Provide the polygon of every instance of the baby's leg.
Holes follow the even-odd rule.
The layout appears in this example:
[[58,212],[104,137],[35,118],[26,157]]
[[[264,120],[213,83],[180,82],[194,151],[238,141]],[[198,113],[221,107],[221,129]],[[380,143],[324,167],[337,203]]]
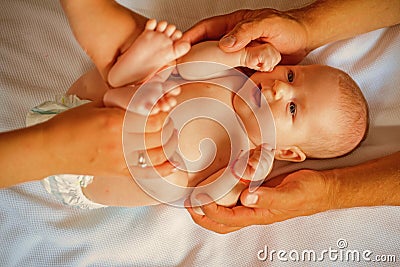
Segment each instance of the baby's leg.
[[107,83],[105,83],[97,69],[95,68],[81,76],[69,89],[66,94],[69,95],[77,95],[81,99],[85,99],[95,101],[102,100],[105,93],[108,89]]
[[111,69],[108,76],[108,81],[112,87],[119,87],[128,84],[141,82],[154,74],[160,69],[188,52],[190,48],[190,44],[186,42],[180,42],[179,40],[183,34],[173,25],[171,25],[164,21],[158,23],[152,19],[147,22],[145,29],[134,42],[128,50],[118,59],[116,63]]

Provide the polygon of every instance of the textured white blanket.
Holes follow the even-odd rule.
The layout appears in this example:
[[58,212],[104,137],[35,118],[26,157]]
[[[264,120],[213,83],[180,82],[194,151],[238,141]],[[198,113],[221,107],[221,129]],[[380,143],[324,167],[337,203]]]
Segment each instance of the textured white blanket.
[[[365,266],[361,252],[371,251],[368,257],[373,258],[377,255],[395,255],[400,262],[400,229],[399,225],[400,209],[396,207],[359,208],[321,213],[313,216],[297,218],[269,226],[253,226],[228,235],[221,235],[205,230],[193,223],[186,210],[163,205],[138,208],[108,208],[91,211],[69,208],[58,202],[45,192],[40,183],[29,183],[0,191],[0,266],[279,266],[283,263],[276,252],[273,260],[260,261],[265,255],[266,250],[282,250],[288,253],[282,257],[297,266]],[[74,39],[58,2],[54,0],[31,1],[27,0],[3,0],[0,12],[0,65],[0,130],[4,131],[24,126],[25,115],[30,108],[63,92],[82,74],[93,65]],[[400,150],[400,26],[379,30],[323,47],[312,53],[302,64],[317,63],[327,64],[347,71],[361,86],[370,106],[371,127],[368,139],[356,152],[344,158],[321,161],[308,161],[304,163],[276,167],[275,173],[306,167],[323,168],[353,164],[388,154]],[[125,4],[147,16],[167,20],[184,30],[200,19],[240,8],[273,7],[283,9],[300,6],[310,2],[305,0],[292,1],[276,0],[255,1],[209,0],[188,1],[180,0],[125,1]],[[302,250],[314,250],[319,258],[324,250],[338,250],[330,257],[327,253],[323,262],[301,261]],[[351,250],[360,252],[360,262],[346,261],[346,253]],[[300,262],[293,261],[297,251],[300,255]],[[393,266],[397,265],[385,263],[380,266]]]

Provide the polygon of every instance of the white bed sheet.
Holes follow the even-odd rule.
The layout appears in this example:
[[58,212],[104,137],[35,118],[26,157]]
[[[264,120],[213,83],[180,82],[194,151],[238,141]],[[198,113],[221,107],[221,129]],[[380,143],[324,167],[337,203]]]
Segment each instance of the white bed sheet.
[[[87,211],[64,206],[46,193],[40,183],[35,182],[0,190],[0,266],[279,266],[283,263],[275,256],[274,261],[258,261],[257,252],[267,246],[271,250],[314,250],[318,253],[325,249],[338,249],[336,242],[340,239],[346,239],[350,250],[369,250],[376,254],[395,255],[400,262],[400,207],[386,207],[358,208],[323,213],[294,219],[268,226],[254,226],[226,235],[215,234],[194,224],[186,210],[163,205],[137,208],[109,208]],[[58,2],[54,0],[31,1],[27,0],[3,0],[0,12],[0,63],[0,130],[5,131],[24,126],[25,114],[30,108],[63,92],[83,73],[91,67],[91,63],[74,39]],[[308,161],[302,164],[278,165],[273,172],[278,173],[303,167],[324,168],[354,164],[400,150],[400,41],[399,26],[379,30],[323,47],[312,53],[303,63],[319,63],[341,68],[349,73],[360,85],[369,103],[371,115],[371,126],[368,139],[356,152],[344,158],[322,161]],[[130,1],[124,0],[125,4],[147,16],[170,21],[184,30],[201,18],[234,10],[240,8],[273,7],[284,9],[300,6],[310,2],[305,0],[291,1],[278,0],[252,1],[222,1],[202,0],[196,1],[172,0]],[[332,261],[328,257],[322,262],[294,262],[289,259],[288,263],[297,266],[365,266],[365,262],[344,262],[340,260]],[[396,263],[383,263],[379,266],[396,266]]]

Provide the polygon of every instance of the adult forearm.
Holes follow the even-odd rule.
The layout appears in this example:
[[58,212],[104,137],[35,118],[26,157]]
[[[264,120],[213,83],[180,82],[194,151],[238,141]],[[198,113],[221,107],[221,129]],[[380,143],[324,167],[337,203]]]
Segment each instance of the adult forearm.
[[40,125],[8,132],[0,133],[0,169],[2,170],[0,176],[0,188],[11,186],[16,184],[40,179],[50,174],[51,162],[50,160],[46,158],[45,145],[43,133]]
[[400,205],[400,151],[389,156],[369,161],[360,165],[327,171],[326,173],[332,183],[333,197],[332,204],[333,208],[345,208],[363,206]]
[[307,49],[310,51],[322,45],[332,42],[348,38],[363,33],[400,23],[400,1],[396,0],[319,0],[314,3],[306,7],[290,11],[288,12],[306,26],[308,37]]

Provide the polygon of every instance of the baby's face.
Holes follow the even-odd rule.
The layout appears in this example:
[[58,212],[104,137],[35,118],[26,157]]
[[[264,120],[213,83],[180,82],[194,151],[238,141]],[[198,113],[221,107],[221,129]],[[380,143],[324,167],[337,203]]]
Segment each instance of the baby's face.
[[[336,126],[337,114],[337,98],[339,91],[337,74],[331,71],[331,69],[323,66],[315,65],[307,66],[278,66],[271,72],[257,72],[250,77],[252,81],[256,84],[267,101],[273,114],[276,130],[276,141],[277,149],[283,149],[303,143],[308,142],[312,142],[313,137],[317,137],[322,128],[323,130],[334,131]],[[258,127],[254,117],[252,119],[250,108],[245,104],[241,98],[235,95],[233,102],[234,107],[244,123],[250,139],[253,143],[257,145],[261,142],[257,131]],[[245,99],[248,101],[258,101],[254,99]]]

